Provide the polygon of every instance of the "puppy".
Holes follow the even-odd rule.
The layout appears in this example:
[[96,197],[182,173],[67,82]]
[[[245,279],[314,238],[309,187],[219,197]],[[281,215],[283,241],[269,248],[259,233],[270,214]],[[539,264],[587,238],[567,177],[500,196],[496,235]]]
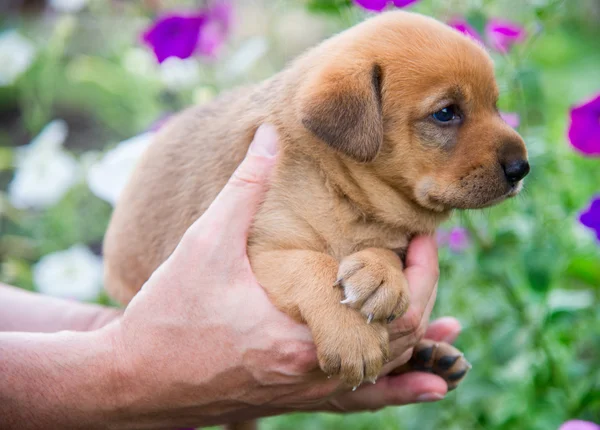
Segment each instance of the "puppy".
[[[211,203],[241,161],[259,124],[272,123],[278,130],[282,150],[272,185],[255,219],[248,242],[248,256],[257,277],[277,307],[310,326],[323,372],[339,377],[352,387],[377,377],[388,357],[388,336],[385,324],[405,313],[410,299],[400,257],[415,234],[429,234],[456,209],[487,207],[517,194],[529,169],[526,150],[521,137],[501,119],[496,105],[498,96],[492,61],[479,45],[458,32],[430,18],[399,10],[376,16],[328,40],[301,56],[282,72],[260,84],[227,93],[207,105],[193,107],[180,114],[163,127],[137,167],[114,212],[105,240],[106,289],[123,304],[129,301],[158,266],[169,256],[185,231]],[[464,375],[469,364],[450,345],[423,343],[415,348],[413,367],[433,371],[444,377],[452,389]]]

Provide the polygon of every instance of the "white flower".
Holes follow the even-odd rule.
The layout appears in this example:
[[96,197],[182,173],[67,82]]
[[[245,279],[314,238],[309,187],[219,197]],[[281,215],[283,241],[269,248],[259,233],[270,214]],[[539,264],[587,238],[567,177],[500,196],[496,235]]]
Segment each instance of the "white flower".
[[60,12],[68,13],[72,13],[80,11],[88,2],[88,0],[48,0],[51,7]]
[[264,37],[253,37],[244,42],[234,54],[230,58],[224,66],[224,74],[227,79],[232,79],[242,75],[249,71],[268,51],[269,47],[268,42]]
[[12,85],[18,77],[29,68],[34,59],[36,50],[33,44],[28,40],[15,31],[0,32],[0,87]]
[[160,66],[159,72],[163,83],[167,88],[175,91],[180,90],[188,89],[199,83],[201,77],[199,64],[194,58],[182,59],[175,57],[168,57]]
[[71,155],[61,148],[66,139],[68,131],[66,123],[61,120],[55,120],[48,124],[36,138],[28,145],[17,150],[16,173],[8,188],[9,199],[14,206],[18,208],[30,207],[35,208],[42,208],[50,206],[58,202],[77,180],[77,163]]
[[128,181],[131,174],[138,160],[149,145],[154,134],[153,132],[148,132],[122,142],[114,149],[107,152],[101,160],[90,167],[87,177],[87,182],[90,189],[96,196],[110,203],[114,206],[117,201],[120,194]]
[[98,295],[102,287],[103,266],[101,258],[92,253],[88,248],[80,244],[63,251],[56,252],[46,255],[34,266],[33,277],[36,288],[41,293],[57,297],[81,300],[94,300]]

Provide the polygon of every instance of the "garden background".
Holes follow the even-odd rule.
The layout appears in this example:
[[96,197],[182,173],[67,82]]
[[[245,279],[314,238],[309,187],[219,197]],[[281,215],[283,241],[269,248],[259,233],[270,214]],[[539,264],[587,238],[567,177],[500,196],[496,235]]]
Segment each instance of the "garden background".
[[[356,415],[300,414],[263,420],[264,429],[557,429],[563,422],[578,418],[600,423],[600,199],[600,140],[600,0],[395,0],[387,8],[404,7],[445,21],[485,43],[495,60],[502,94],[500,107],[507,121],[523,135],[529,150],[532,169],[522,195],[493,209],[456,214],[439,233],[441,273],[436,314],[457,316],[465,327],[458,344],[474,367],[460,388],[439,403],[396,408]],[[161,0],[17,0],[0,3],[0,282],[67,298],[109,304],[101,284],[101,241],[115,200],[134,163],[151,136],[169,114],[190,104],[206,102],[223,89],[268,77],[309,46],[360,21],[385,5],[387,1],[313,0],[243,0],[226,2]],[[176,34],[181,29],[172,16],[201,17],[189,36]],[[168,37],[184,37],[178,44],[169,43]]]

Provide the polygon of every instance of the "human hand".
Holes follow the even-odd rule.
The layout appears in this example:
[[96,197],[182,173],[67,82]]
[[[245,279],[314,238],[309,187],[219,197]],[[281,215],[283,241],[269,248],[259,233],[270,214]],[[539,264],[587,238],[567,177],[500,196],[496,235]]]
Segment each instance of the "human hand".
[[[117,371],[124,376],[115,404],[127,405],[120,420],[142,425],[163,427],[209,425],[243,420],[295,410],[359,410],[440,398],[446,393],[446,382],[434,375],[416,373],[382,378],[374,385],[363,387],[353,393],[343,392],[339,381],[326,379],[318,368],[315,350],[309,330],[275,308],[253,274],[246,253],[247,234],[254,215],[268,186],[269,178],[277,159],[277,137],[271,127],[264,126],[259,129],[246,157],[226,186],[206,212],[190,227],[169,259],[160,266],[128,306],[119,322],[106,328],[106,334],[118,352]],[[424,334],[435,299],[437,276],[437,252],[432,238],[418,238],[410,245],[405,272],[410,285],[412,303],[406,315],[393,323],[390,329],[392,360],[384,370],[385,374],[409,359],[412,348]],[[452,340],[461,328],[454,319],[444,319],[432,325],[428,333],[430,338]]]

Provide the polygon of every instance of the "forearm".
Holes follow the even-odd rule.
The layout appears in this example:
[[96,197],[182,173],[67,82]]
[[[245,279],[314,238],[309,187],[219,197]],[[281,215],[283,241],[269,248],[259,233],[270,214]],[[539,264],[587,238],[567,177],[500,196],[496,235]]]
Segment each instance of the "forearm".
[[119,316],[122,312],[117,309],[59,299],[0,284],[0,331],[39,332],[55,332],[63,330],[88,331],[102,327]]
[[[3,430],[68,429],[102,430],[107,429],[168,429],[221,424],[236,419],[246,419],[277,413],[278,409],[268,409],[230,398],[231,390],[239,389],[260,388],[251,376],[239,366],[229,366],[226,361],[217,365],[210,359],[194,373],[193,387],[185,387],[189,383],[187,374],[177,367],[175,373],[169,372],[162,360],[157,362],[150,351],[132,360],[124,349],[122,342],[116,341],[119,322],[93,332],[25,333],[0,333],[0,426]],[[210,357],[212,347],[196,351],[203,357]],[[241,374],[223,372],[224,367],[230,370],[238,370]],[[180,358],[176,353],[168,359]],[[157,345],[149,345],[150,350]]]
[[88,429],[107,428],[118,418],[118,411],[126,406],[124,392],[126,379],[116,366],[115,353],[109,338],[101,332],[80,333],[72,332],[62,332],[52,334],[0,333],[0,415],[5,429],[84,428]]

